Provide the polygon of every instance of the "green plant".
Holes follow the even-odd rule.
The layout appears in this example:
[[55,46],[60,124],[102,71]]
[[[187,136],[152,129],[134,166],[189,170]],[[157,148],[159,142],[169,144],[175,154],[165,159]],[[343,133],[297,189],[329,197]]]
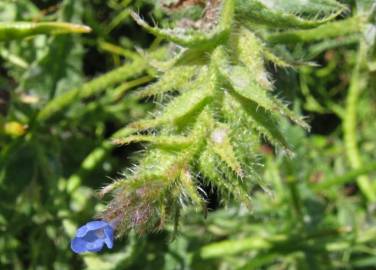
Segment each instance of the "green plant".
[[[0,42],[0,269],[68,269],[85,267],[90,269],[372,269],[375,259],[375,142],[376,126],[372,120],[375,114],[375,1],[289,0],[216,1],[186,0],[182,1],[114,0],[105,1],[69,0],[56,1],[0,0],[0,25],[22,25],[16,22],[38,22],[50,26],[56,21],[90,25],[93,30],[89,35],[34,35]],[[111,224],[119,223],[114,249],[100,254],[73,254],[68,245],[77,227],[93,217],[105,219]],[[141,13],[148,20],[151,16],[162,28],[153,27],[140,18]],[[101,200],[96,197],[107,176],[115,180],[99,192]],[[146,31],[142,31],[131,18],[131,14]],[[141,144],[146,143],[145,149],[138,153]],[[130,167],[120,177],[118,171]]]
[[[270,77],[264,66],[264,58],[281,67],[289,67],[287,63],[266,47],[265,42],[278,43],[289,42],[292,36],[302,37],[311,31],[322,31],[326,37],[335,34],[335,28],[326,23],[345,11],[345,7],[333,1],[314,1],[307,5],[301,2],[278,4],[271,9],[265,4],[259,1],[231,1],[208,1],[203,18],[197,23],[198,28],[161,29],[150,26],[135,13],[132,14],[133,18],[150,33],[181,46],[175,57],[164,63],[155,63],[156,68],[164,71],[158,81],[136,95],[143,97],[155,96],[162,105],[153,118],[137,121],[128,126],[129,136],[116,142],[126,144],[133,142],[146,142],[151,145],[143,154],[137,165],[118,180],[103,189],[102,194],[114,190],[114,197],[107,210],[100,216],[106,220],[121,219],[119,229],[122,233],[131,229],[141,232],[162,227],[168,217],[174,219],[176,224],[181,208],[188,203],[193,203],[197,207],[203,206],[203,195],[199,191],[202,180],[220,192],[223,199],[229,195],[247,204],[249,200],[249,192],[255,184],[261,184],[257,175],[258,151],[261,136],[274,146],[291,154],[287,141],[277,125],[277,118],[284,116],[306,129],[310,129],[307,124],[272,93],[273,87]],[[321,14],[321,18],[309,18],[310,14]],[[276,24],[284,32],[273,31]],[[296,13],[302,13],[306,17],[298,17]],[[145,130],[149,132],[130,135]],[[311,30],[289,30],[307,28]],[[331,30],[324,31],[325,26]]]

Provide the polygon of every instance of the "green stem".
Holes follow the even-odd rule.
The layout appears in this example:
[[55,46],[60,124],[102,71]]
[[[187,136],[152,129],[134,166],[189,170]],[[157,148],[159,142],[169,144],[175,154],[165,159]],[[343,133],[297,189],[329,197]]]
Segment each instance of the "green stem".
[[42,34],[53,34],[80,33],[87,33],[91,31],[90,27],[82,25],[68,23],[58,22],[43,22],[39,23],[29,22],[0,22],[0,41],[7,41],[24,38],[30,36]]
[[299,191],[296,180],[294,179],[287,179],[287,183],[291,198],[291,201],[296,218],[302,226],[304,224],[304,220],[302,208],[302,203]]
[[333,186],[340,185],[347,183],[353,180],[353,179],[371,172],[376,171],[376,162],[375,162],[364,165],[360,168],[352,170],[343,175],[331,178],[323,181],[317,184],[314,184],[312,187],[313,190],[318,190],[316,191],[324,190]]
[[[353,72],[350,86],[346,102],[346,110],[343,127],[346,153],[351,167],[354,169],[358,169],[362,167],[362,159],[357,144],[357,108],[360,95],[364,87],[366,80],[362,75],[362,69],[367,56],[367,52],[365,44],[361,41],[360,45],[356,65]],[[372,202],[376,202],[376,194],[368,177],[363,175],[357,177],[357,183],[361,191],[368,201]]]

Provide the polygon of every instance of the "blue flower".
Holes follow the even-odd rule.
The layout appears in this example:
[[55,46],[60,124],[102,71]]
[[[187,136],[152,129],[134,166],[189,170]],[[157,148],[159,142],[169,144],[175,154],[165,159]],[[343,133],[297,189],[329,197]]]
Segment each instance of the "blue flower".
[[77,230],[75,238],[71,240],[71,248],[75,253],[90,252],[97,252],[102,249],[104,244],[110,249],[113,247],[114,233],[114,229],[111,224],[105,221],[91,221],[86,224],[82,226]]

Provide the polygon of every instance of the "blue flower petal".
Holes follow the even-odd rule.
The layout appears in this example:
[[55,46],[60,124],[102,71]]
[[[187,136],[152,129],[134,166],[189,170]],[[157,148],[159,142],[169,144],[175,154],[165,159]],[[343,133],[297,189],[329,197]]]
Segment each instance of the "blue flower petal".
[[113,238],[114,240],[113,230],[111,226],[109,226],[104,228],[105,239],[104,239],[106,246],[110,249],[112,249],[113,245]]
[[79,253],[86,252],[87,250],[86,246],[87,242],[84,240],[80,238],[75,238],[71,240],[71,248],[75,253]]
[[88,231],[88,229],[86,225],[81,226],[79,229],[78,229],[76,233],[76,237],[82,237],[86,235]]
[[86,243],[86,247],[87,251],[92,252],[96,252],[100,251],[103,247],[104,243],[102,239],[98,239],[93,242],[90,242]]
[[103,231],[103,229],[99,229],[99,230],[87,231],[89,232],[85,235],[86,236],[80,237],[87,242],[93,242],[95,241],[99,238],[102,238],[98,236],[98,235],[97,231]]
[[71,241],[71,248],[75,253],[90,252],[97,252],[101,250],[105,244],[110,249],[113,247],[114,231],[113,227],[109,223],[105,221],[91,221],[84,225],[79,228],[76,233],[76,237]]
[[109,224],[107,222],[103,221],[90,221],[92,222],[88,222],[86,225],[89,231],[90,230],[95,230],[103,228],[107,226],[109,226]]

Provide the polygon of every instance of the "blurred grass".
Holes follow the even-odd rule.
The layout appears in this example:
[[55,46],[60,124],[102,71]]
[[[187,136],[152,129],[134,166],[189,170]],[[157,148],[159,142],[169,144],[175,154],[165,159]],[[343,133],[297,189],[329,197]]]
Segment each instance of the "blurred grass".
[[[297,156],[291,159],[273,151],[267,144],[260,151],[265,154],[263,182],[268,184],[265,190],[252,190],[251,210],[235,205],[223,208],[219,198],[209,193],[209,206],[212,210],[207,218],[186,208],[179,232],[173,239],[173,227],[160,233],[144,236],[131,235],[116,242],[115,250],[102,254],[74,255],[69,248],[69,242],[77,226],[92,218],[104,206],[97,200],[96,191],[133,161],[128,157],[139,148],[137,144],[115,149],[111,140],[123,132],[126,124],[145,115],[153,104],[141,103],[126,93],[153,80],[156,72],[134,51],[137,46],[157,55],[164,53],[156,49],[153,38],[140,29],[129,17],[129,6],[143,14],[152,14],[157,21],[165,24],[161,10],[153,8],[153,1],[73,1],[1,1],[0,6],[0,21],[49,21],[62,20],[74,23],[85,23],[94,30],[91,34],[80,36],[39,36],[19,41],[0,43],[0,211],[0,269],[7,269],[198,269],[374,269],[376,264],[376,206],[372,195],[376,189],[375,174],[376,142],[376,102],[373,66],[376,60],[374,54],[359,56],[359,46],[376,47],[369,30],[344,26],[349,19],[333,22],[347,37],[332,39],[323,32],[286,33],[269,37],[271,41],[303,39],[314,43],[274,48],[296,59],[315,62],[319,65],[300,65],[294,70],[282,70],[270,69],[277,79],[277,87],[289,97],[297,110],[303,110],[309,117],[313,129],[310,135],[286,122],[281,123]],[[367,1],[347,1],[351,6],[348,16],[361,16]],[[358,41],[365,35],[371,40],[361,46]],[[355,184],[363,181],[366,176],[370,185],[365,187]],[[372,20],[368,29],[376,28]],[[357,92],[350,98],[355,86]]]

